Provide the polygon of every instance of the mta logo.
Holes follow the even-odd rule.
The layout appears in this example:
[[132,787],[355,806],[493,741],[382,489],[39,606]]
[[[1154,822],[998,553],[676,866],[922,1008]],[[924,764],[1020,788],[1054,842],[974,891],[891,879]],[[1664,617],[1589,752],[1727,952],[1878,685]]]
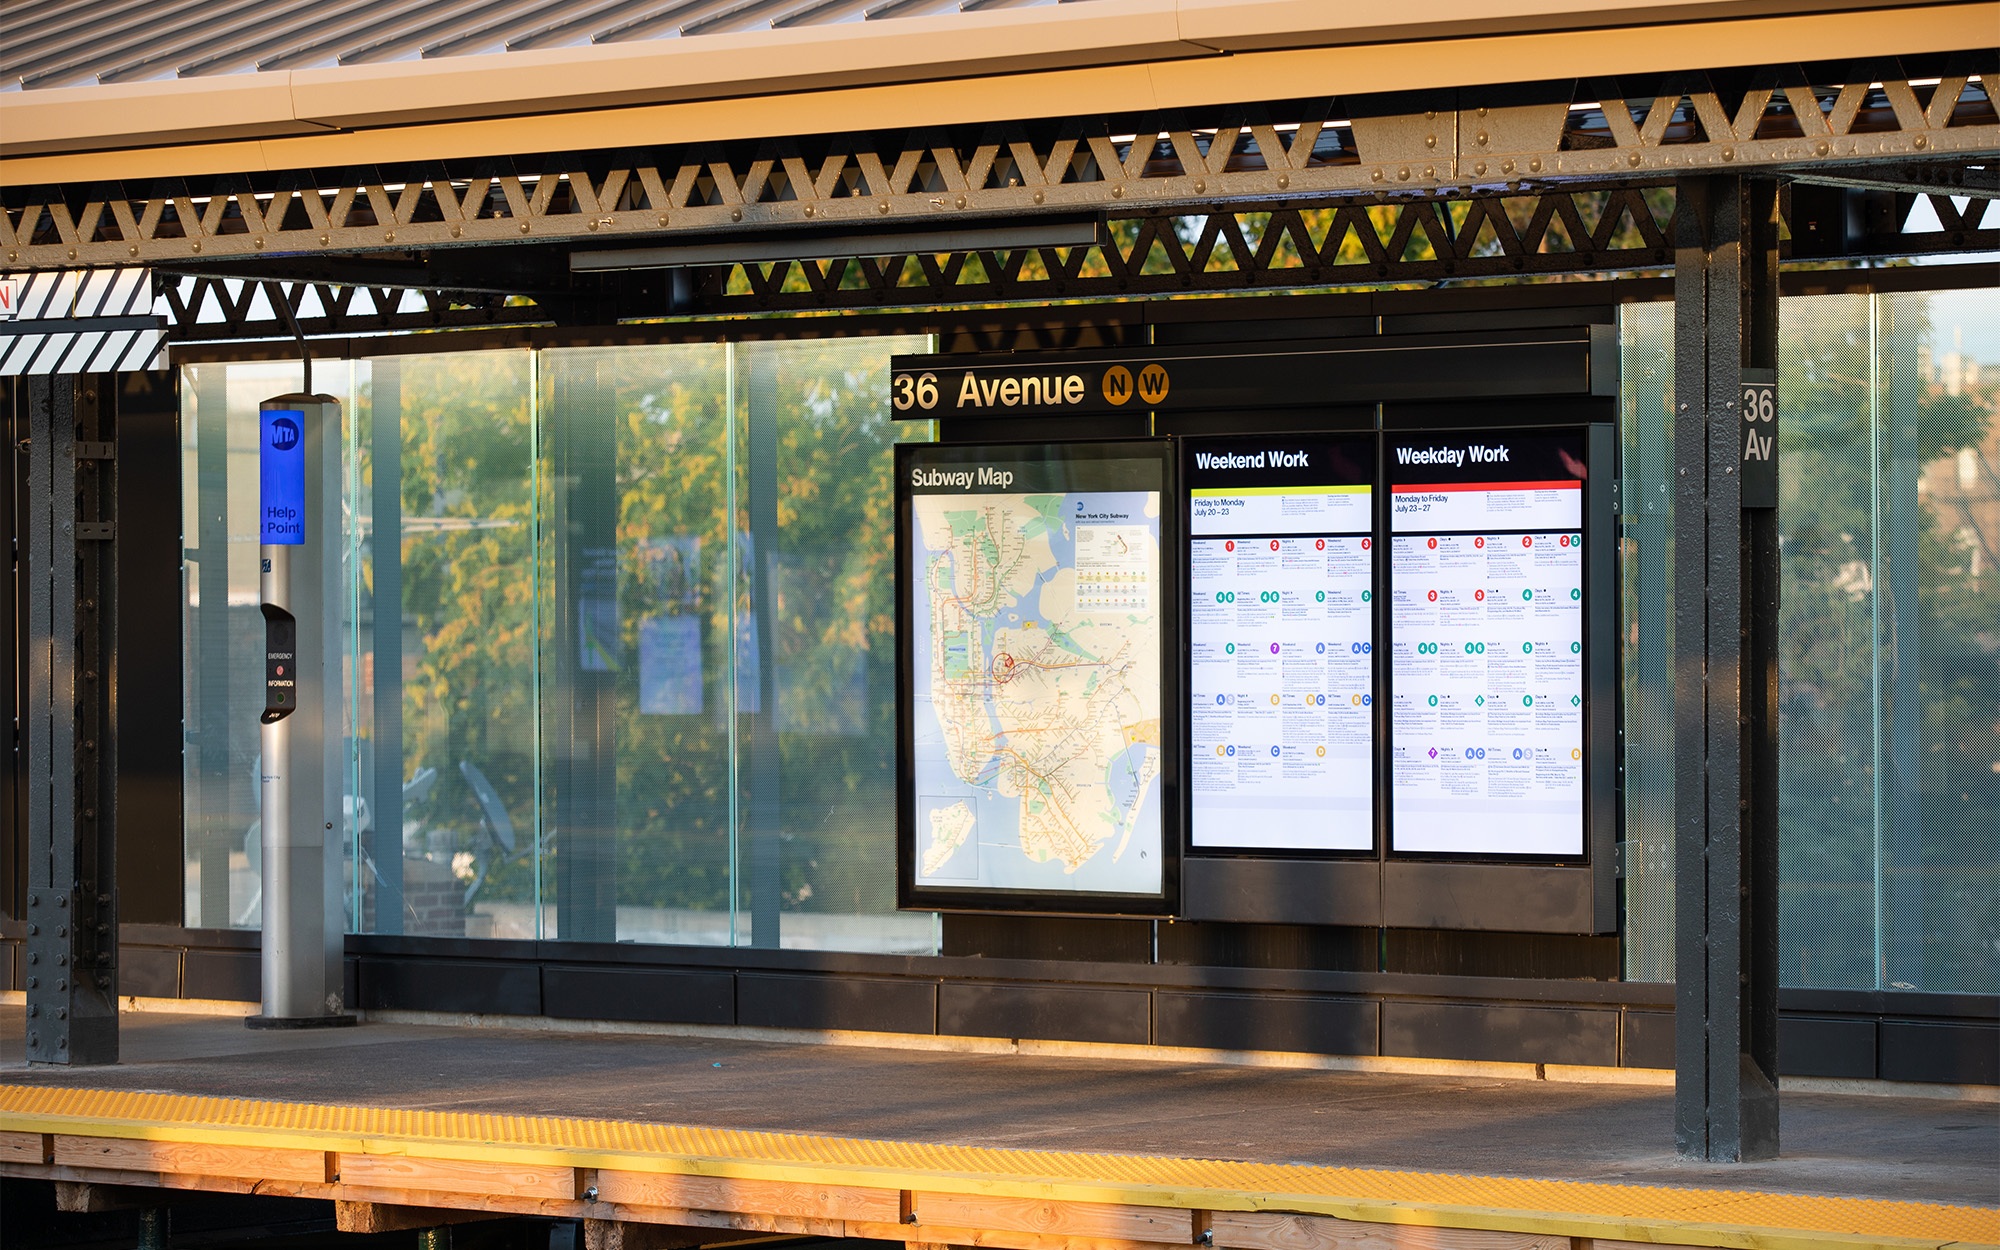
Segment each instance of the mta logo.
[[299,444],[301,432],[299,424],[287,417],[279,417],[271,422],[270,438],[272,447],[279,451],[290,451]]

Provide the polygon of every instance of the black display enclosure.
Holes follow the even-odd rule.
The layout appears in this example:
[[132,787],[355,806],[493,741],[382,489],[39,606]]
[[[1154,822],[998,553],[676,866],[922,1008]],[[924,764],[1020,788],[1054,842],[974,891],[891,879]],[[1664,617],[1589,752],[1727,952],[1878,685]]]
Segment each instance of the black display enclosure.
[[[1151,441],[1063,443],[903,444],[896,448],[898,900],[902,908],[1138,916],[1172,915],[1178,906],[1181,833],[1180,546],[1174,467],[1167,442]],[[973,589],[982,596],[965,629],[939,630],[948,610],[942,603],[919,619],[919,594],[930,597],[932,569],[957,571],[956,557],[920,570],[919,499],[966,500],[966,507],[936,513],[933,523],[971,544]],[[1098,655],[1056,621],[1037,615],[1042,593],[1088,597],[1105,614],[1152,612],[1155,654],[1135,668]],[[976,744],[1015,682],[1034,682],[1059,721],[1017,729],[1005,743]],[[983,818],[1012,807],[1016,827],[1001,842],[981,843]],[[919,768],[920,736],[936,733],[935,749],[964,761]],[[1021,525],[996,537],[990,507],[1004,498]],[[1151,572],[1133,543],[1135,525],[1158,532]],[[1053,873],[1097,877],[1074,888],[1030,884],[1024,879]],[[1011,880],[987,883],[980,856],[1000,855]],[[1131,502],[1089,498],[1151,492],[1153,512],[1131,512]],[[1125,744],[1103,762],[1104,733],[1115,728]],[[1125,824],[1100,837],[1090,836],[1123,805]],[[1099,791],[1078,760],[1103,767]],[[1036,541],[1048,542],[1049,558],[1034,566]],[[1133,889],[1119,888],[1113,873],[1131,876]],[[1113,789],[1113,777],[1130,783],[1128,796]],[[1118,639],[1116,627],[1098,626],[1101,635]]]
[[[1068,455],[1148,452],[1171,459],[1174,538],[1163,538],[1161,585],[1173,582],[1175,650],[1164,680],[1162,738],[1175,740],[1171,796],[1179,829],[1176,887],[1147,908],[1126,899],[915,890],[910,861],[917,834],[906,775],[898,814],[901,904],[945,910],[1168,914],[1190,921],[1530,934],[1604,934],[1616,932],[1619,819],[1616,336],[1609,325],[1564,326],[1195,347],[1147,346],[1077,352],[900,357],[891,364],[899,419],[934,419],[943,442],[919,454],[898,449],[899,544],[908,542],[907,455],[933,455],[968,464],[1001,447],[991,436],[1031,431]],[[1400,851],[1393,844],[1391,487],[1437,480],[1423,475],[1444,465],[1396,464],[1395,447],[1427,448],[1453,437],[1562,447],[1572,463],[1562,471],[1581,486],[1580,534],[1582,770],[1581,835],[1554,854]],[[1341,447],[1350,466],[1341,480],[1370,483],[1372,818],[1371,845],[1342,847],[1195,845],[1192,681],[1191,490],[1244,473],[1238,461],[1197,461],[1203,451],[1252,458],[1263,448],[1269,486],[1317,482],[1298,465],[1273,466],[1269,452]],[[908,772],[909,644],[903,644],[899,765]],[[899,630],[908,631],[908,595],[898,593]],[[898,576],[907,578],[907,552],[898,550]]]

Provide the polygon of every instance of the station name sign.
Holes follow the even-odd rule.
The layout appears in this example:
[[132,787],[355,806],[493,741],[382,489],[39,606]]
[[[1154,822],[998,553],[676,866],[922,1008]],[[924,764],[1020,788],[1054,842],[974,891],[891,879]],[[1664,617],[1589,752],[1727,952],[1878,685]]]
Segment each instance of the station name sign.
[[906,367],[899,358],[892,373],[891,396],[893,410],[901,419],[934,416],[995,416],[1025,413],[1094,413],[1149,410],[1163,404],[1171,392],[1172,376],[1166,364],[1151,361],[1091,363],[1052,368],[1047,364],[984,364],[972,366]]
[[1608,394],[1615,379],[1616,342],[1604,326],[1496,331],[1473,344],[1432,335],[1358,336],[1351,340],[1201,346],[1168,344],[1055,353],[968,353],[893,357],[891,364],[891,407],[896,419],[1002,420],[1038,416],[1112,416],[1150,413],[1240,412],[1247,409],[1312,408],[1422,399],[1435,393],[1441,379],[1460,379],[1486,397]]

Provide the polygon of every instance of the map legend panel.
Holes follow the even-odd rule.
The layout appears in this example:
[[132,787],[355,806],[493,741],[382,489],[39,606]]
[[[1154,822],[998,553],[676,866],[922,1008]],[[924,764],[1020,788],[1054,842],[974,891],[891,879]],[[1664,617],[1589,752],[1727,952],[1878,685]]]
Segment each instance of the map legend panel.
[[1584,577],[1583,544],[1584,448],[1581,434],[1502,432],[1392,438],[1387,445],[1390,517],[1391,699],[1390,709],[1391,850],[1401,854],[1580,858],[1585,850]]
[[1188,440],[1182,461],[1189,511],[1190,846],[1215,850],[1366,852],[1374,848],[1373,440],[1290,437]]
[[905,683],[902,846],[906,892],[949,907],[949,894],[1064,896],[1063,909],[1091,909],[1090,896],[1163,901],[1168,885],[1163,721],[1162,530],[1167,462],[1159,446],[1101,444],[1075,447],[899,447]]

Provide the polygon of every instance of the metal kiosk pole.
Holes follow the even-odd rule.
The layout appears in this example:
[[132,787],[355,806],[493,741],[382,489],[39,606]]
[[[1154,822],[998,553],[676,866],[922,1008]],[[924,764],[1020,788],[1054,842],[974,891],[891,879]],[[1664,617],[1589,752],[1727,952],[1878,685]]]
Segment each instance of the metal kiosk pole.
[[260,503],[261,609],[265,622],[265,705],[261,721],[260,813],[262,860],[262,1013],[245,1019],[251,1028],[298,1028],[354,1025],[358,1018],[344,1012],[341,824],[339,600],[339,532],[332,520],[338,496],[341,411],[338,400],[325,395],[291,393],[260,405]]

